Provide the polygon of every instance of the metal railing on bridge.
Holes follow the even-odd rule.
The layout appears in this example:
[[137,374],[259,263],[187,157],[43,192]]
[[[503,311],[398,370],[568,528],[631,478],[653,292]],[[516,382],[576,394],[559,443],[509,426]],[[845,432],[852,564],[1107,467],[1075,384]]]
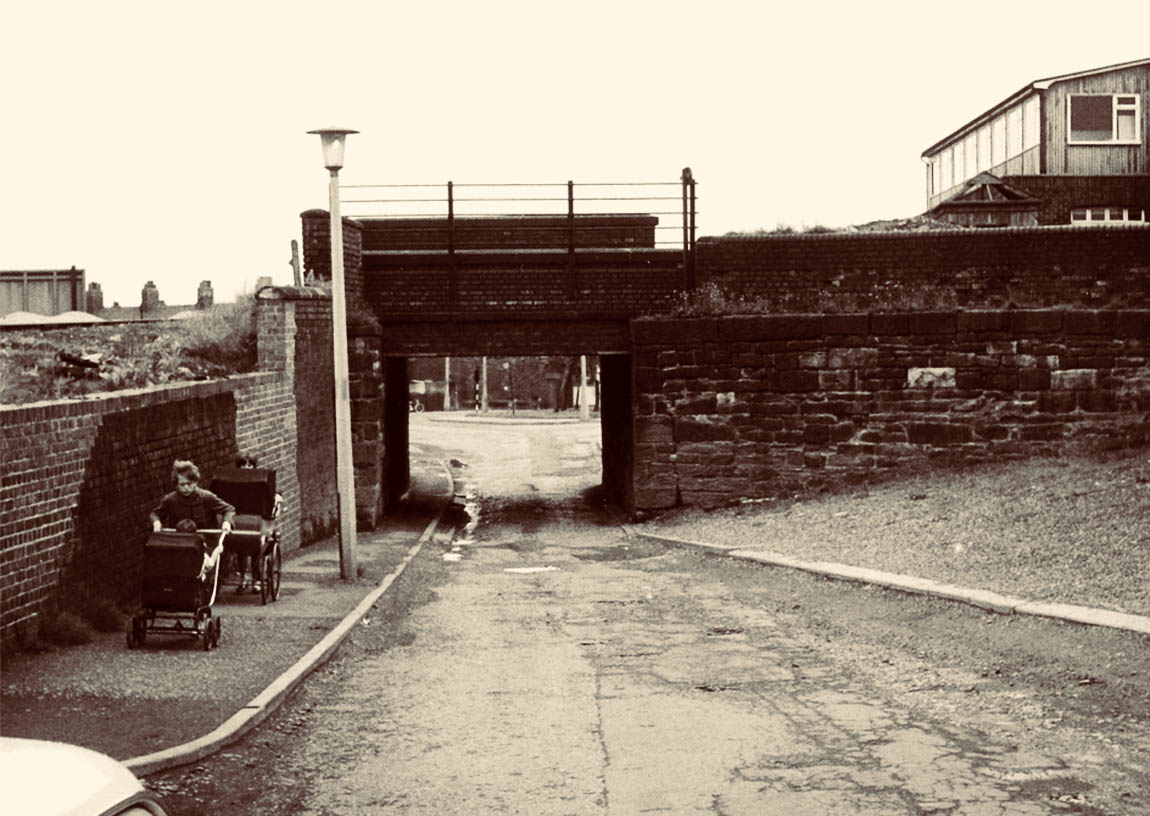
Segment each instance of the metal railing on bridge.
[[684,279],[693,285],[696,224],[696,181],[687,167],[678,181],[658,182],[475,183],[417,184],[341,184],[341,208],[345,215],[365,224],[364,252],[432,251],[454,256],[457,251],[525,249],[574,253],[585,250],[682,250]]

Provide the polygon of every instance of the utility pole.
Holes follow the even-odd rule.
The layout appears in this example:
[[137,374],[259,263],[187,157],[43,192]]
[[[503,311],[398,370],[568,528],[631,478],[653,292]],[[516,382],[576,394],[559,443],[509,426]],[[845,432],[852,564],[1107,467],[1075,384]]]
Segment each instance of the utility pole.
[[580,402],[580,417],[582,421],[588,421],[590,417],[590,408],[589,403],[586,397],[587,381],[587,362],[586,355],[581,355],[580,360],[581,373],[579,398]]
[[444,375],[445,381],[443,411],[451,411],[451,393],[450,374],[451,370],[450,363],[450,357],[445,357],[445,362]]
[[482,357],[481,376],[481,408],[483,413],[488,413],[488,391],[487,368],[487,356]]
[[297,240],[291,239],[291,245],[292,257],[290,262],[293,270],[293,278],[294,286],[301,287],[301,278],[299,248]]

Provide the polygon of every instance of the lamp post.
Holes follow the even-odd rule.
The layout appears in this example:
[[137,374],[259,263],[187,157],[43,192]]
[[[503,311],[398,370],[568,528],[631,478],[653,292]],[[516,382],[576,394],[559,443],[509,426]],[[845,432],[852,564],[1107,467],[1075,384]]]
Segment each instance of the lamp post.
[[330,172],[329,187],[332,305],[333,359],[335,388],[336,463],[338,500],[340,523],[340,575],[343,580],[354,580],[357,576],[355,555],[356,521],[354,474],[352,454],[348,363],[343,238],[338,173],[342,167],[346,136],[358,131],[338,128],[325,128],[308,132],[321,136],[325,168]]

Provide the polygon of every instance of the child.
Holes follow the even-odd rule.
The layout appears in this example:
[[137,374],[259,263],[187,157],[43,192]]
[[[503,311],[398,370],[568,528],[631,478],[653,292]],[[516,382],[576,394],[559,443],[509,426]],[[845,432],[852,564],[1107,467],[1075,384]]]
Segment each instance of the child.
[[154,532],[166,527],[173,528],[181,521],[187,519],[195,523],[197,529],[218,527],[227,533],[232,529],[235,510],[234,506],[222,500],[212,492],[199,488],[200,472],[195,464],[187,460],[176,460],[173,465],[172,477],[176,482],[176,489],[163,497],[150,514]]
[[[215,565],[222,551],[222,545],[217,545],[213,551],[204,553],[202,565],[198,580],[205,581],[211,570]],[[196,533],[198,528],[194,521],[186,518],[179,521],[175,526],[176,531],[182,533]],[[204,540],[200,537],[201,544]]]
[[[240,553],[238,559],[239,583],[236,590],[236,594],[242,594],[247,591],[260,592],[260,558],[255,555],[247,555]],[[254,456],[246,456],[242,455],[236,458],[236,467],[243,469],[255,469],[258,465],[258,458]],[[272,516],[274,518],[278,515],[282,502],[282,496],[277,492],[274,497]],[[250,563],[251,583],[245,583],[245,573]]]

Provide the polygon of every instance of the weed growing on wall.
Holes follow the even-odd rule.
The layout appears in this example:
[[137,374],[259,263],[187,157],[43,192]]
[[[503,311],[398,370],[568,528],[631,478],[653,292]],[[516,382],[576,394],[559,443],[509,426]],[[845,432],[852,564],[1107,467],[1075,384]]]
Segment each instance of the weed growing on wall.
[[923,311],[952,310],[959,307],[956,294],[952,290],[893,286],[888,289],[877,288],[869,293],[841,292],[832,287],[818,292],[787,293],[774,296],[760,295],[749,295],[732,290],[714,281],[709,281],[692,290],[680,293],[669,316],[685,318],[737,315],[759,315],[785,313],[826,313],[835,314],[874,311]]
[[0,404],[15,404],[66,398],[174,382],[202,380],[255,370],[258,357],[252,297],[248,296],[233,304],[222,304],[186,320],[10,330],[0,331]]

